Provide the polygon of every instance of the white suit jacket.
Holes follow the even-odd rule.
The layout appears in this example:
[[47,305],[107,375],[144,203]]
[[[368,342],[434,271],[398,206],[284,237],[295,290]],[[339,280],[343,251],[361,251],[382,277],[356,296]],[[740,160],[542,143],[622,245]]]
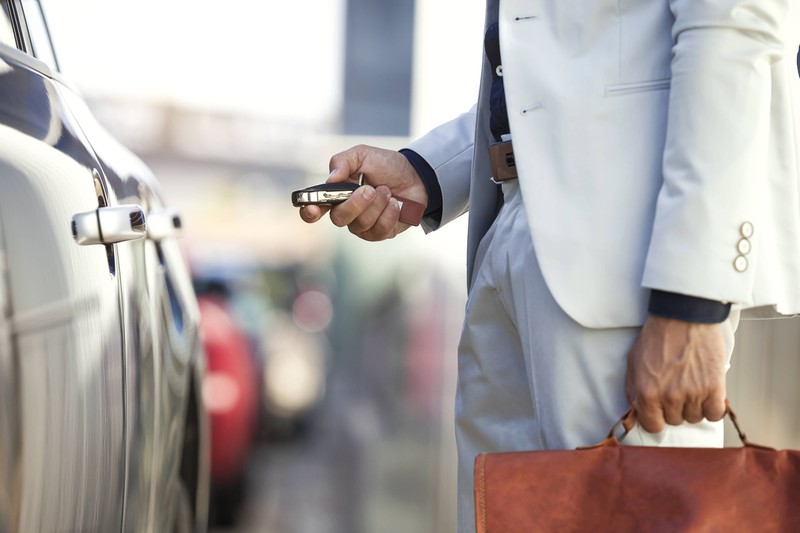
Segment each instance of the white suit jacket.
[[[650,287],[787,314],[800,313],[800,90],[796,60],[800,38],[800,0],[488,0],[486,24],[499,21],[504,82],[515,158],[533,242],[546,283],[559,305],[576,321],[588,327],[635,326],[644,321]],[[469,210],[468,273],[473,275],[476,248],[497,212],[497,186],[491,183],[487,147],[491,137],[488,122],[489,67],[485,57],[479,99],[476,108],[409,145],[434,168],[443,192],[442,225]],[[436,229],[437,223],[427,219],[427,230]]]

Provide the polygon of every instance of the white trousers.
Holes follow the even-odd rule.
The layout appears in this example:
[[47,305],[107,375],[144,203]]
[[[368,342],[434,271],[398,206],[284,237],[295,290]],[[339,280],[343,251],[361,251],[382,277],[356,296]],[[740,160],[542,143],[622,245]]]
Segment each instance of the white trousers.
[[[473,460],[478,453],[522,450],[567,449],[599,443],[628,407],[624,389],[627,355],[641,328],[589,329],[578,324],[565,314],[554,300],[542,277],[531,240],[521,194],[515,180],[503,184],[505,202],[496,220],[480,245],[458,356],[458,383],[456,403],[456,434],[458,449],[458,531],[474,532]],[[675,446],[723,446],[723,424],[704,421],[694,425],[670,426],[659,434],[649,434],[636,427],[625,439],[624,444]],[[730,357],[739,312],[733,312],[723,327]]]

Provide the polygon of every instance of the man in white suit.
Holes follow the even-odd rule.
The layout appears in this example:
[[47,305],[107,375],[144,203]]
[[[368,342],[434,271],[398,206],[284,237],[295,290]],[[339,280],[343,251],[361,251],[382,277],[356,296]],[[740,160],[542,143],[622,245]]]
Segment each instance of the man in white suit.
[[[363,172],[368,184],[331,211],[331,221],[370,241],[391,238],[408,227],[400,222],[396,194],[428,205],[424,225],[429,232],[469,211],[468,269],[469,297],[459,356],[457,435],[459,450],[459,530],[472,529],[472,460],[477,452],[572,447],[596,443],[630,404],[636,409],[640,426],[630,443],[705,446],[721,446],[726,372],[740,311],[763,315],[800,313],[800,86],[795,62],[800,38],[800,1],[791,0],[487,0],[486,53],[478,104],[473,110],[429,133],[400,153],[363,145],[333,156],[329,181],[353,180]],[[489,145],[509,140],[511,178],[496,184],[503,160],[490,162]],[[325,210],[307,206],[300,214],[307,222],[319,221]]]

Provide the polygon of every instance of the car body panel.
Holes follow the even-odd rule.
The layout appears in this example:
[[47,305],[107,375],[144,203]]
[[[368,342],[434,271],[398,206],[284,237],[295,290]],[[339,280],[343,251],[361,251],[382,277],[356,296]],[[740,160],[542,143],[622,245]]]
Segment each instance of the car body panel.
[[[145,164],[107,133],[97,122],[80,96],[55,69],[15,48],[0,43],[0,532],[54,531],[172,531],[185,489],[189,489],[196,531],[205,531],[208,502],[208,425],[202,402],[193,396],[201,387],[205,363],[198,332],[199,312],[181,247],[175,238],[146,238],[117,244],[81,246],[73,239],[70,222],[73,215],[106,206],[139,205],[147,215],[166,208],[157,181]],[[25,0],[25,7],[40,8],[36,0]]]
[[[125,531],[165,530],[173,518],[167,510],[171,509],[178,475],[184,419],[176,414],[186,412],[193,365],[202,364],[203,355],[198,329],[199,313],[184,255],[176,239],[156,241],[147,239],[118,246],[118,265],[131,275],[120,277],[126,329],[138,332],[126,347],[129,391],[127,403],[127,426],[129,458],[127,462],[128,488]],[[167,208],[158,182],[147,166],[114,139],[96,120],[78,94],[64,85],[61,91],[82,128],[104,170],[109,187],[118,203],[141,205],[147,216]]]
[[115,529],[121,524],[124,483],[123,450],[124,415],[122,337],[116,265],[104,246],[84,247],[75,245],[69,227],[73,214],[99,207],[93,175],[99,164],[67,111],[54,81],[15,59],[3,48],[0,81],[0,174],[2,178],[0,205],[7,270],[6,275],[14,356],[10,364],[16,382],[15,403],[19,410],[15,418],[18,446],[9,466],[16,490],[10,500],[17,515],[11,518],[13,531],[46,531],[57,523],[62,530]]

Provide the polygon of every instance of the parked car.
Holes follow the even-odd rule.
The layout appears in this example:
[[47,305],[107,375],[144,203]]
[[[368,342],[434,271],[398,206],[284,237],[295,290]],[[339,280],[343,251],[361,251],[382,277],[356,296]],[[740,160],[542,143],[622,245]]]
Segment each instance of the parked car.
[[200,396],[205,361],[198,333],[199,311],[179,242],[180,218],[164,201],[157,180],[140,160],[118,143],[95,120],[83,100],[59,70],[38,0],[0,0],[0,532],[22,532],[202,531],[206,528],[209,482],[207,417]]
[[326,359],[327,341],[327,330],[332,318],[332,302],[320,274],[305,264],[294,264],[278,266],[255,263],[231,261],[207,262],[194,263],[195,287],[198,294],[213,292],[224,295],[227,307],[238,325],[242,328],[250,340],[256,372],[260,375],[257,391],[259,397],[258,432],[262,438],[270,439],[300,436],[307,427],[324,398],[328,367]]
[[258,416],[258,370],[250,341],[244,331],[239,327],[224,298],[218,294],[198,294],[200,306],[200,322],[208,365],[203,386],[203,402],[211,420],[211,523],[230,526],[234,521],[237,508],[245,496],[246,476],[248,461],[253,450]]

